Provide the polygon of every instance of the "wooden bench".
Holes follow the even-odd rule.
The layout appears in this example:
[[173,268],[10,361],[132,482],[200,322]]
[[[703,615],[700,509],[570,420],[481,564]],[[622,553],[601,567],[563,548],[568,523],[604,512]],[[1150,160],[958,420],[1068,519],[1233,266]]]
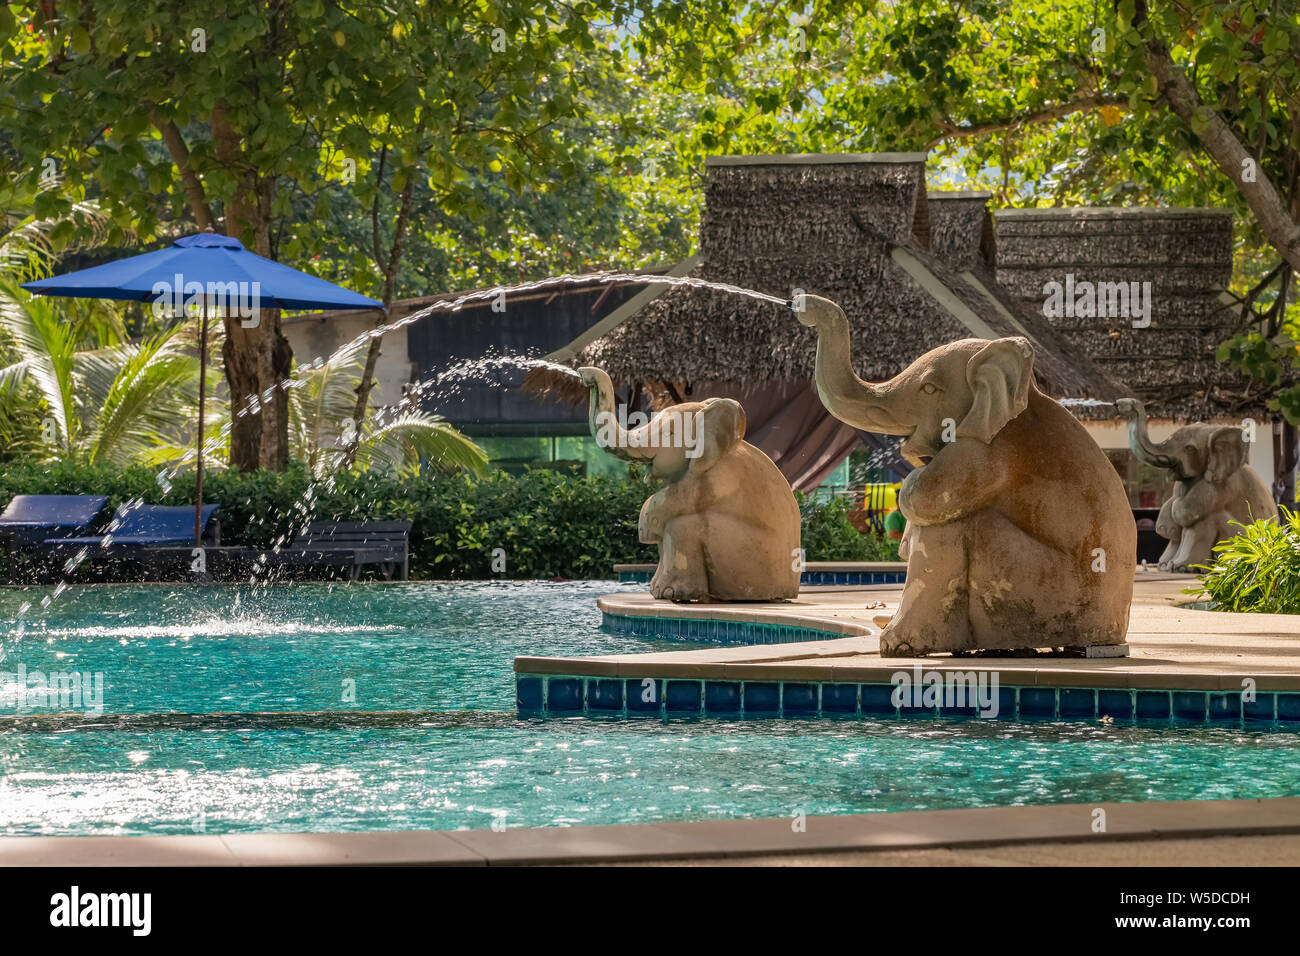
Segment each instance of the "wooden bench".
[[412,521],[337,522],[312,522],[291,544],[280,549],[278,553],[268,553],[268,563],[279,567],[336,567],[348,569],[350,580],[357,581],[364,567],[374,565],[387,580],[407,580],[409,576],[409,537]]

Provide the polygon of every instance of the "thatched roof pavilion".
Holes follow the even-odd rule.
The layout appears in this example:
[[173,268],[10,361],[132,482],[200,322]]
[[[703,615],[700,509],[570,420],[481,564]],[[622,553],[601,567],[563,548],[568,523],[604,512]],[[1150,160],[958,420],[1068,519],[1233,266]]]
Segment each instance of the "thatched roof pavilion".
[[1152,417],[1184,421],[1268,414],[1228,365],[1215,361],[1215,348],[1236,328],[1241,314],[1227,291],[1233,267],[1233,213],[1228,209],[1089,207],[997,210],[997,279],[1029,308],[1042,314],[1047,282],[1063,283],[1069,274],[1078,282],[1151,282],[1150,326],[1137,328],[1127,316],[1060,316],[1049,319],[1070,344],[1115,377],[1129,383],[1135,395],[1145,401]]
[[[935,204],[943,213],[934,224],[947,264],[928,251],[932,221],[924,180],[924,153],[711,157],[706,166],[705,208],[695,275],[789,298],[796,288],[834,300],[844,308],[853,324],[854,355],[859,374],[874,381],[894,375],[926,350],[957,338],[1025,334],[1037,345],[1039,377],[1053,394],[1108,398],[1117,386],[1094,368],[1065,360],[1064,344],[1043,318],[1008,302],[998,309],[986,297],[991,275],[978,288],[959,273],[979,267],[970,257],[986,241],[979,194],[962,194]],[[810,381],[815,353],[815,332],[798,324],[786,309],[760,301],[690,288],[673,288],[659,296],[639,314],[585,348],[578,360],[604,367],[617,380],[653,380],[688,383],[724,381],[741,387]]]
[[[923,153],[712,157],[706,164],[705,207],[697,258],[685,264],[688,274],[790,298],[796,289],[836,300],[849,316],[857,374],[872,381],[891,377],[928,349],[959,338],[1024,335],[1034,344],[1039,384],[1052,395],[1111,399],[1126,389],[1076,353],[1049,322],[998,287],[991,271],[992,225],[987,212],[987,193],[926,194]],[[825,421],[811,385],[817,336],[780,305],[718,292],[674,286],[625,321],[552,356],[575,365],[601,365],[618,383],[661,383],[671,398],[729,395],[745,403],[754,435],[797,487],[815,487],[857,442],[857,432]],[[816,450],[787,455],[796,430],[809,435],[823,430]]]

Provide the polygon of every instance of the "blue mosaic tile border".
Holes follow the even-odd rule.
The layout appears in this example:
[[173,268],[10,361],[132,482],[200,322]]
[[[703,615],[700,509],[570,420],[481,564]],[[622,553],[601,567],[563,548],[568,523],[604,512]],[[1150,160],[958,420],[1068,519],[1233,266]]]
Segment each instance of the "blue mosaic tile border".
[[[798,681],[746,681],[679,678],[627,678],[516,674],[517,707],[520,716],[559,717],[659,717],[782,718],[805,717],[876,718],[977,716],[973,707],[895,707],[892,702],[893,684]],[[1259,692],[1254,701],[1244,701],[1240,692],[999,686],[998,720],[1094,720],[1106,717],[1117,723],[1161,721],[1300,731],[1300,692]]]
[[804,627],[755,622],[622,615],[603,612],[603,627],[613,633],[668,640],[681,640],[736,645],[775,644],[837,639],[847,635]]
[[907,572],[901,571],[806,571],[801,574],[801,586],[857,586],[877,584],[904,584]]
[[[801,586],[858,586],[878,584],[904,584],[906,571],[806,571],[801,574],[800,582]],[[653,575],[651,571],[624,571],[618,573],[619,583],[649,583]]]

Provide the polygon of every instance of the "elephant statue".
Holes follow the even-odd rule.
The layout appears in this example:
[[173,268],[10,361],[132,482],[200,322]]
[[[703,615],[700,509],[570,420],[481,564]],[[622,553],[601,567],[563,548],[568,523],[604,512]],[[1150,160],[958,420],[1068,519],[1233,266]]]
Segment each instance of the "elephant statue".
[[799,587],[801,516],[790,486],[772,460],[745,440],[746,418],[742,406],[734,400],[714,398],[671,406],[633,430],[617,419],[610,376],[597,367],[580,368],[581,382],[590,389],[589,412],[591,430],[599,445],[623,460],[650,464],[650,473],[666,483],[644,503],[639,516],[639,541],[658,545],[660,558],[649,589],[654,598],[676,601],[767,601],[797,597]]
[[1119,413],[1129,418],[1129,446],[1140,462],[1169,471],[1175,481],[1172,495],[1161,507],[1155,531],[1170,542],[1157,563],[1161,571],[1187,572],[1198,566],[1213,564],[1213,545],[1241,532],[1241,527],[1259,519],[1276,520],[1278,513],[1272,494],[1256,471],[1247,464],[1249,446],[1241,427],[1199,422],[1180,427],[1164,442],[1151,441],[1145,407],[1141,401],[1127,397],[1115,403]]
[[849,323],[843,311],[832,301],[808,295],[796,317],[818,332],[814,379],[822,402],[835,417],[861,430],[905,437],[900,451],[915,467],[901,485],[897,503],[908,523],[900,549],[908,563],[901,603],[880,636],[880,655],[914,657],[939,652],[1123,645],[1128,624],[1136,557],[1136,530],[1121,479],[1097,443],[1066,409],[1039,391],[1033,380],[1033,352],[1026,338],[963,339],[929,351],[888,382],[868,383],[856,376],[851,363]]

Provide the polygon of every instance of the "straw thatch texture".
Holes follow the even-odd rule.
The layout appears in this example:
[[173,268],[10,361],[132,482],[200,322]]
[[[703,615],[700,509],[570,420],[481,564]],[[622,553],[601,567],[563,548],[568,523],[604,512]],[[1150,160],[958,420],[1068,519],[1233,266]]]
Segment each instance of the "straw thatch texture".
[[1232,212],[1220,209],[1162,208],[1061,208],[997,211],[997,275],[999,282],[1041,316],[1047,282],[1063,283],[1070,273],[1076,282],[1151,282],[1151,327],[1135,329],[1129,317],[1058,317],[1049,320],[1074,347],[1085,353],[1113,376],[1129,383],[1135,395],[1145,401],[1152,417],[1185,421],[1264,414],[1263,406],[1251,396],[1243,379],[1213,357],[1217,345],[1231,334],[1240,314],[1223,299],[1232,271]]
[[[701,264],[693,274],[788,298],[798,289],[830,298],[843,307],[852,324],[852,340],[857,373],[870,381],[892,377],[930,348],[978,334],[946,300],[954,299],[997,335],[1028,334],[1037,349],[1039,377],[1054,394],[1107,397],[1115,388],[1086,363],[1074,363],[1050,341],[1056,337],[1046,322],[1007,300],[1017,320],[1009,324],[987,297],[957,272],[978,261],[984,237],[982,204],[953,199],[927,203],[922,157],[816,158],[817,162],[781,161],[769,163],[710,162],[705,185],[706,209],[700,237]],[[780,305],[730,295],[691,289],[673,289],[581,353],[577,362],[602,366],[618,381],[723,382],[744,386],[810,381],[813,371],[817,336]],[[925,275],[924,282],[901,266],[894,253],[902,248]],[[957,269],[948,267],[922,245],[933,238]]]
[[988,206],[992,193],[971,191],[953,192],[928,191],[929,247],[934,256],[952,268],[960,270],[978,267],[992,267],[994,258],[992,218]]

